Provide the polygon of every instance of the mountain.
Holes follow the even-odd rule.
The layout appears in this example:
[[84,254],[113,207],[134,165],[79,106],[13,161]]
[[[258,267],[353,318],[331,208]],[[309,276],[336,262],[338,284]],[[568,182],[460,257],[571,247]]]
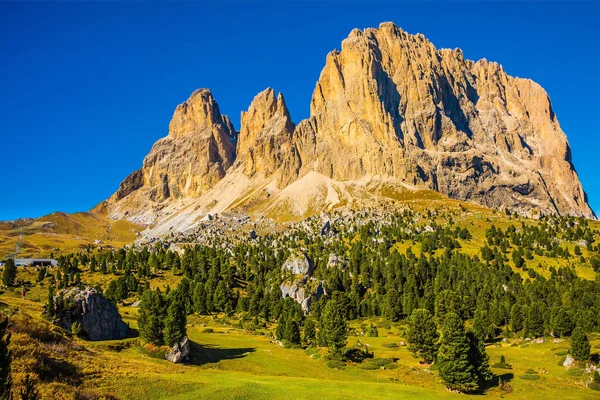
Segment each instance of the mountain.
[[571,160],[571,150],[544,89],[532,80],[508,76],[499,64],[485,60],[467,61],[460,50],[437,49],[421,34],[408,34],[392,23],[383,23],[378,28],[354,29],[342,43],[342,48],[329,53],[312,97],[309,118],[295,125],[292,121],[283,96],[269,88],[257,95],[246,112],[242,113],[240,133],[236,132],[228,118],[220,114],[218,106],[209,89],[200,89],[176,109],[166,137],[156,142],[140,169],[125,179],[116,193],[99,207],[106,209],[110,217],[154,225],[157,234],[186,229],[212,213],[234,210],[265,216],[289,215],[302,216],[340,205],[365,206],[393,191],[433,190],[451,198],[530,215],[560,214],[595,218]]

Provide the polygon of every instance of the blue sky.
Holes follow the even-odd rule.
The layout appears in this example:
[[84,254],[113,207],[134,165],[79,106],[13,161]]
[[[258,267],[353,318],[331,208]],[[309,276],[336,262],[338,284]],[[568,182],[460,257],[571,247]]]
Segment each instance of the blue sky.
[[142,3],[0,3],[0,146],[2,150],[0,220],[39,216],[59,210],[69,212],[88,210],[117,190],[120,180],[139,167],[154,142],[168,133],[168,124],[175,107],[199,87],[210,87],[223,113],[230,115],[237,128],[241,111],[246,109],[255,95],[268,86],[283,92],[295,123],[308,116],[310,98],[328,52],[337,47],[353,28],[377,27],[382,21],[392,21],[410,33],[422,33],[438,47],[462,48],[467,59],[485,58],[501,63],[509,74],[534,79],[548,91],[560,122],[572,146],[574,162],[593,209],[600,212],[600,178],[596,172],[600,147],[598,64],[600,60],[600,3],[501,3],[485,2],[407,3],[403,2],[367,3],[338,1],[330,3],[291,2],[185,3],[158,4]]

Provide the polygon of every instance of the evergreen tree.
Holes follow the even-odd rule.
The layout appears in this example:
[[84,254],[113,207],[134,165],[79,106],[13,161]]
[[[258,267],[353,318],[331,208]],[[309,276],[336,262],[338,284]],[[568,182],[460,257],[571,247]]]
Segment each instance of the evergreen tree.
[[309,345],[310,345],[314,344],[316,337],[316,328],[314,322],[311,318],[307,318],[304,323],[303,332],[304,330],[304,341]]
[[473,366],[478,377],[478,383],[480,387],[486,382],[492,379],[493,375],[490,369],[489,361],[489,357],[486,351],[484,343],[473,331],[467,332],[467,337],[469,341],[469,359],[472,366]]
[[544,319],[543,305],[538,302],[534,302],[529,309],[528,313],[527,322],[528,334],[529,334],[536,338],[542,336],[544,332]]
[[38,271],[37,282],[41,282],[46,276],[47,271],[46,267],[40,267]]
[[421,358],[427,363],[433,362],[436,356],[438,335],[436,326],[434,322],[433,317],[429,311],[424,309],[415,309],[408,320],[407,340],[408,342],[408,348],[412,353]]
[[164,343],[169,346],[173,346],[177,342],[187,335],[186,329],[187,319],[184,305],[180,296],[174,296],[168,308],[167,315],[165,320],[164,335]]
[[286,321],[282,315],[278,320],[277,322],[277,326],[275,332],[275,337],[279,340],[281,341],[285,339],[285,335]]
[[573,358],[578,361],[585,361],[589,359],[591,347],[587,336],[581,327],[576,327],[573,331],[570,340],[570,352]]
[[563,337],[567,336],[571,333],[572,329],[572,322],[569,314],[561,307],[560,307],[554,316],[552,321],[552,329],[555,336],[559,337]]
[[142,296],[138,313],[138,324],[140,336],[145,340],[156,345],[162,345],[164,337],[163,335],[164,321],[164,300],[162,294],[158,291],[146,290]]
[[296,321],[291,318],[289,318],[286,322],[284,336],[285,340],[292,344],[300,344],[301,342],[300,330],[298,325]]
[[348,334],[348,330],[346,316],[346,311],[344,306],[339,299],[333,298],[327,302],[321,317],[321,322],[320,327],[324,342],[334,356],[341,357],[341,350],[345,347]]
[[401,298],[399,294],[396,289],[391,289],[386,293],[385,298],[386,299],[385,306],[385,317],[391,321],[396,322],[400,319],[402,312],[402,307]]
[[54,293],[54,286],[49,284],[48,289],[47,300],[45,308],[45,312],[48,317],[51,317],[55,315]]
[[0,400],[10,400],[12,387],[11,370],[11,353],[8,348],[10,341],[11,334],[7,332],[8,318],[5,317],[4,321],[0,322]]
[[451,312],[446,315],[445,321],[442,326],[442,333],[437,357],[437,361],[440,377],[446,386],[451,389],[463,392],[473,392],[479,388],[479,378],[476,368],[471,363],[471,357],[470,344],[464,329],[464,321],[456,314]]
[[194,309],[195,312],[199,314],[207,314],[208,310],[206,304],[206,293],[204,289],[204,285],[202,282],[198,282],[195,287],[192,297]]
[[510,326],[513,332],[518,332],[522,330],[523,328],[523,318],[522,309],[519,303],[515,303],[512,307],[511,309],[510,318]]
[[2,280],[3,284],[7,287],[13,286],[16,278],[17,273],[17,269],[14,263],[14,259],[8,258],[5,263],[4,268],[2,275]]

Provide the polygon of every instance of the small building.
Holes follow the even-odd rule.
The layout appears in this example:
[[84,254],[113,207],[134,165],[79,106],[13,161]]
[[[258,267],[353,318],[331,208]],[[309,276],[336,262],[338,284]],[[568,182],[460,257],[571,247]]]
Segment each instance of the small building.
[[40,259],[30,258],[28,259],[16,259],[15,261],[15,265],[18,266],[49,266],[56,267],[58,264],[57,260],[53,259]]

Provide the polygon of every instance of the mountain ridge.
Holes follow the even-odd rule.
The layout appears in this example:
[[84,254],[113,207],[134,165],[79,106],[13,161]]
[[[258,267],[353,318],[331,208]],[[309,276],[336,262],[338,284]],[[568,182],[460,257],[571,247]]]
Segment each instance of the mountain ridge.
[[116,193],[104,203],[110,217],[157,225],[178,213],[204,215],[225,210],[251,208],[259,215],[276,203],[281,192],[291,199],[309,192],[310,185],[303,184],[299,193],[293,193],[293,183],[303,180],[334,191],[324,196],[315,193],[313,207],[316,211],[336,206],[322,199],[338,197],[349,182],[364,182],[391,179],[411,188],[433,190],[451,198],[530,215],[563,214],[595,218],[572,163],[570,147],[554,113],[549,97],[541,86],[529,79],[510,77],[496,62],[466,60],[461,50],[438,49],[421,34],[410,35],[391,23],[382,23],[379,28],[355,29],[342,42],[342,48],[329,53],[311,99],[309,117],[296,124],[292,121],[283,96],[269,88],[258,94],[241,117],[240,131],[236,132],[228,117],[221,115],[210,90],[199,89],[176,109],[166,138],[158,140],[144,161],[144,166],[126,178]]

